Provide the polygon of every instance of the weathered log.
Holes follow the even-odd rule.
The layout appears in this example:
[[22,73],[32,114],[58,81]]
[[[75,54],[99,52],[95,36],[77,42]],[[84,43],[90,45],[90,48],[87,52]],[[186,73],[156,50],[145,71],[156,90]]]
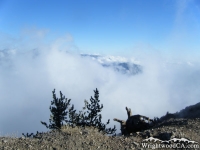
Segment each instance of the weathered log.
[[128,119],[126,121],[115,118],[112,120],[119,122],[121,126],[121,134],[125,135],[135,132],[148,129],[149,128],[152,126],[153,126],[153,120],[148,118],[149,117],[144,116],[137,114],[139,115],[132,115],[132,112],[130,108],[128,109],[126,106],[127,116],[128,114]]

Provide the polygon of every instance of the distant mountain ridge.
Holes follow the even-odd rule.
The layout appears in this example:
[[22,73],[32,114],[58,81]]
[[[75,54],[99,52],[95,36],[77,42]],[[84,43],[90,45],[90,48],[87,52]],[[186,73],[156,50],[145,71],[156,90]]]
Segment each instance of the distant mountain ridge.
[[88,57],[99,63],[104,67],[107,67],[113,69],[117,72],[128,75],[133,76],[131,75],[135,75],[141,73],[142,73],[142,67],[138,62],[133,60],[131,61],[126,58],[118,56],[103,56],[96,54],[81,54],[81,57]]
[[174,113],[168,113],[168,111],[166,115],[161,117],[160,119],[161,121],[166,120],[172,118],[188,118],[186,119],[200,118],[200,102],[198,103],[197,104],[188,106],[178,112]]

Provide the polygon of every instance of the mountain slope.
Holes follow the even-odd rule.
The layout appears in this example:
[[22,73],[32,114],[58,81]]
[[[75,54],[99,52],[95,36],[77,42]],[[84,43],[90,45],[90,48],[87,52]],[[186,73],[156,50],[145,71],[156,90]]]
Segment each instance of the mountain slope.
[[81,54],[81,57],[88,57],[95,61],[96,61],[102,65],[103,67],[107,67],[112,69],[117,72],[128,75],[133,76],[131,75],[135,75],[141,73],[142,73],[142,66],[139,64],[140,63],[134,60],[128,60],[127,58],[116,56],[105,56],[90,54]]

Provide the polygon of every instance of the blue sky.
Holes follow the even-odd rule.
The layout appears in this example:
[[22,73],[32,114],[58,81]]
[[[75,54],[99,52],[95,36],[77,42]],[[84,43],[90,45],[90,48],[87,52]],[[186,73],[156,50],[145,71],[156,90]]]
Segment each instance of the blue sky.
[[[7,35],[19,38],[23,32],[30,32],[33,34],[39,32],[45,42],[50,42],[59,37],[70,36],[72,45],[74,45],[74,49],[80,52],[110,54],[130,54],[134,55],[134,51],[138,46],[147,51],[151,51],[152,49],[169,54],[179,54],[198,53],[200,39],[200,2],[197,0],[129,0],[125,1],[121,0],[61,0],[57,1],[53,0],[32,0],[28,1],[24,0],[0,0],[0,34]],[[151,46],[151,49],[146,48]]]

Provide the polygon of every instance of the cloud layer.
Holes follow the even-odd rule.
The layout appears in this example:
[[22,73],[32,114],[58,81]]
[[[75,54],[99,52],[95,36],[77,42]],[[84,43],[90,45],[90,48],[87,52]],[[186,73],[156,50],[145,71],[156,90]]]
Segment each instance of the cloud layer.
[[111,118],[110,128],[115,124],[119,130],[119,124],[112,121],[112,118],[127,119],[125,108],[127,106],[132,109],[133,114],[140,114],[145,115],[151,118],[163,116],[167,111],[171,112],[175,112],[189,105],[199,102],[200,92],[200,65],[198,61],[192,62],[188,62],[187,60],[168,62],[166,58],[159,54],[155,53],[141,53],[138,58],[143,69],[142,73],[132,76],[127,76],[116,72],[109,68],[104,67],[97,62],[89,58],[84,58],[76,53],[70,52],[70,48],[69,44],[63,46],[63,40],[59,40],[47,46],[41,45],[32,45],[31,49],[23,50],[30,46],[19,45],[14,48],[10,47],[6,49],[1,47],[0,56],[0,103],[0,125],[1,135],[10,134],[18,132],[18,136],[21,136],[21,133],[29,133],[39,131],[48,131],[39,121],[48,122],[50,114],[49,108],[52,97],[52,92],[55,87],[58,97],[60,90],[67,98],[72,99],[71,104],[74,104],[76,109],[79,110],[84,106],[84,99],[89,100],[94,94],[93,89],[98,88],[100,95],[100,99],[104,106],[102,114],[104,123]]

